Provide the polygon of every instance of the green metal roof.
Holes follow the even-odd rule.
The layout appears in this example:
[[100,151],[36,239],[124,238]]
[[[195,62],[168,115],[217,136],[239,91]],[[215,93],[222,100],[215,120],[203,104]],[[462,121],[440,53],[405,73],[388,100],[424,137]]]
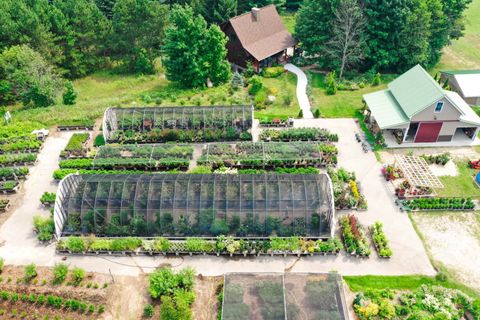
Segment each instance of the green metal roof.
[[408,127],[409,119],[406,115],[389,90],[383,90],[363,95],[363,99],[367,104],[375,119],[380,128],[384,129],[402,127]]
[[421,111],[438,100],[444,97],[445,93],[438,83],[419,65],[416,65],[393,81],[388,86],[389,90],[405,113],[409,118]]
[[471,74],[480,74],[480,69],[476,70],[454,70],[440,71],[441,73],[450,75],[454,75]]

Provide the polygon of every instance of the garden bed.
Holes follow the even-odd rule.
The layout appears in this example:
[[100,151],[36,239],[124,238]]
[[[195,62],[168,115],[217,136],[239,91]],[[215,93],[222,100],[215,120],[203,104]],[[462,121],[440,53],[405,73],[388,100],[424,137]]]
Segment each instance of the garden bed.
[[329,165],[336,165],[338,149],[332,144],[316,142],[298,142],[292,143],[278,142],[240,143],[235,145],[225,144],[209,144],[202,154],[197,163],[201,165],[209,165],[215,168],[221,167],[252,168],[300,167],[321,167]]
[[16,168],[0,168],[0,179],[4,181],[15,179],[13,180],[24,179],[25,179],[29,172],[29,169],[26,167],[20,167]]
[[369,258],[371,251],[364,227],[359,223],[357,218],[353,215],[349,215],[341,217],[340,222],[341,227],[342,231],[342,236],[346,250],[350,255],[365,258]]
[[0,212],[4,212],[9,209],[10,204],[10,200],[6,199],[0,199]]
[[28,153],[26,154],[6,154],[0,155],[0,167],[8,167],[12,166],[16,167],[21,166],[32,165],[36,162],[37,158],[37,155],[33,153]]
[[17,153],[35,153],[39,151],[42,145],[42,141],[38,140],[35,135],[27,135],[25,136],[16,136],[6,139],[2,139],[0,142],[0,154]]
[[86,148],[86,144],[90,137],[90,133],[74,133],[70,139],[67,145],[64,150],[60,153],[61,158],[86,157],[88,149]]
[[57,131],[68,131],[85,130],[91,131],[94,129],[94,125],[82,125],[78,124],[80,125],[58,125],[57,127]]
[[296,237],[284,238],[273,237],[269,239],[246,239],[221,236],[215,238],[188,238],[181,240],[170,240],[166,238],[94,238],[72,237],[62,238],[57,245],[57,253],[62,254],[97,255],[189,255],[242,256],[285,256],[289,255],[302,256],[325,255],[338,254],[343,247],[340,241],[336,238],[330,239],[326,241],[309,239]]
[[327,172],[330,177],[332,181],[333,186],[333,190],[335,201],[335,206],[337,210],[366,210],[368,206],[365,197],[361,192],[360,186],[356,179],[355,172],[350,172],[342,168],[336,169],[332,168],[328,168]]
[[5,194],[6,193],[15,193],[19,189],[19,185],[18,181],[0,181],[0,192]]
[[270,129],[263,130],[260,135],[260,139],[264,141],[282,141],[286,142],[293,141],[311,141],[334,142],[338,142],[338,135],[332,133],[326,129],[314,128],[294,128],[290,129],[286,129],[282,130]]
[[383,226],[380,222],[376,221],[370,228],[372,239],[376,250],[380,258],[383,258],[387,259],[391,258],[392,254],[393,254],[388,244],[388,241],[383,231]]
[[405,210],[414,211],[444,211],[448,210],[469,211],[475,209],[475,204],[471,198],[419,198],[408,200],[403,200],[402,204]]

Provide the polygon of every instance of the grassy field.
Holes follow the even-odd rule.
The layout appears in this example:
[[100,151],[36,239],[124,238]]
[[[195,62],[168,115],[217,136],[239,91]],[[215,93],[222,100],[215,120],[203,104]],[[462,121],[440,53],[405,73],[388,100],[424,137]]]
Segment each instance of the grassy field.
[[171,83],[162,75],[143,76],[127,75],[118,75],[105,72],[101,72],[75,81],[74,86],[78,93],[77,103],[72,106],[66,106],[60,103],[47,108],[26,109],[18,106],[8,108],[13,112],[13,120],[23,121],[27,120],[39,122],[46,127],[61,124],[66,125],[80,123],[93,123],[95,119],[102,117],[105,109],[109,107],[118,106],[165,105],[224,105],[251,103],[244,90],[233,92],[229,90],[231,85],[227,84],[214,88],[198,90],[188,90],[177,87]]
[[440,181],[444,184],[444,189],[436,189],[437,195],[445,197],[470,197],[480,199],[480,188],[477,187],[473,179],[473,175],[474,175],[476,171],[468,167],[468,159],[461,161],[456,161],[459,175],[455,176],[447,176],[439,177]]
[[374,86],[368,85],[358,90],[350,91],[339,91],[334,95],[326,95],[325,93],[324,74],[312,72],[310,71],[312,109],[314,110],[319,108],[322,117],[331,118],[350,118],[355,117],[356,112],[363,107],[362,96],[367,93],[380,90],[385,88],[387,83],[393,79],[393,76],[389,75],[384,75],[382,79],[383,83],[378,86]]
[[413,290],[425,284],[430,285],[438,285],[449,288],[461,290],[473,297],[478,297],[478,293],[470,288],[456,282],[447,280],[443,281],[435,279],[437,278],[420,275],[390,276],[379,276],[367,275],[365,276],[344,276],[343,278],[349,287],[351,291],[356,292],[368,290],[382,289],[403,290]]
[[[291,73],[286,73],[276,78],[262,78],[263,84],[271,94],[275,96],[276,100],[271,105],[267,105],[264,110],[255,110],[255,118],[261,119],[262,118],[266,118],[270,119],[278,117],[283,118],[294,117],[298,117],[300,109],[296,95],[296,82],[297,80],[295,75]],[[285,105],[284,97],[288,95],[291,99],[290,105]]]
[[435,68],[435,72],[439,70],[470,69],[480,69],[480,0],[473,0],[466,12],[465,17],[465,36],[457,40],[452,41],[452,44],[444,49],[443,55],[439,63]]

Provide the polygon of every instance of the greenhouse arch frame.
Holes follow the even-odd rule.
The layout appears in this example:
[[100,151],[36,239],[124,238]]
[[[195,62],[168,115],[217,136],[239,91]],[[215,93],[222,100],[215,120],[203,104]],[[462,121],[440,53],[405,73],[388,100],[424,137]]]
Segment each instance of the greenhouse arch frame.
[[[161,236],[172,238],[191,236],[209,238],[220,234],[215,230],[229,227],[228,231],[220,233],[242,238],[267,238],[271,236],[299,236],[319,239],[332,237],[334,232],[335,214],[332,184],[329,176],[325,173],[317,174],[138,174],[87,175],[70,174],[60,182],[54,210],[55,233],[58,238],[71,235],[122,236],[154,237]],[[183,235],[176,227],[182,223],[193,232]],[[230,227],[236,223],[236,228]]]

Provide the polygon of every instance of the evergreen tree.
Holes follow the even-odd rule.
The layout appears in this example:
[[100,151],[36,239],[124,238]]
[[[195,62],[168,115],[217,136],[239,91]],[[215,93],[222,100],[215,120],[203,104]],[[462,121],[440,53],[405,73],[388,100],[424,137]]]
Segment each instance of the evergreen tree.
[[244,87],[244,80],[242,76],[239,72],[234,72],[231,81],[231,87],[234,89],[240,89]]
[[337,0],[305,0],[297,14],[295,30],[295,35],[301,44],[301,48],[305,51],[306,58],[318,64],[322,67],[329,66],[330,60],[324,56],[327,48],[327,42],[332,38],[333,34],[332,30],[335,17],[334,12],[337,6]]
[[73,85],[71,81],[66,81],[65,83],[63,97],[63,103],[66,105],[73,105],[76,103],[77,93],[74,89]]
[[56,64],[66,71],[65,76],[68,78],[79,78],[98,70],[104,63],[103,53],[106,49],[105,44],[110,27],[109,22],[94,3],[88,0],[53,0],[51,7],[52,32],[55,34],[55,41],[61,49],[63,53],[63,59]]
[[227,39],[218,26],[213,25],[208,27],[206,21],[200,16],[194,14],[192,9],[189,5],[184,7],[176,5],[173,9],[171,14],[170,23],[165,32],[165,40],[164,51],[165,55],[163,63],[166,69],[166,75],[169,80],[177,82],[186,87],[200,87],[205,85],[208,78],[215,84],[219,84],[228,80],[230,76],[230,67],[226,59],[226,50],[225,46]]
[[200,14],[204,17],[207,22],[211,24],[213,23],[218,24],[222,23],[226,21],[232,17],[236,16],[237,10],[237,0],[204,0],[201,3],[201,10]]
[[[148,66],[153,66],[153,61],[160,55],[160,51],[164,35],[164,29],[166,25],[168,12],[168,7],[156,1],[142,0],[117,0],[113,10],[111,45],[112,50],[115,57],[122,60],[127,71],[131,71],[143,73],[154,71]],[[149,60],[147,64],[145,60]]]
[[113,8],[116,2],[116,0],[95,0],[95,2],[97,6],[101,11],[108,19],[112,19],[113,15]]

